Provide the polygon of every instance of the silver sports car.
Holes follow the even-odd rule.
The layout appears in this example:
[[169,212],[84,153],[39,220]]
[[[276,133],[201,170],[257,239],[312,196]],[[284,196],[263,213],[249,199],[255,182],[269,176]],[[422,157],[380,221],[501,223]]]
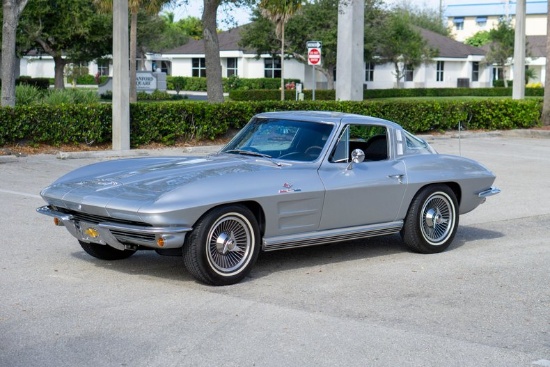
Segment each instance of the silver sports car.
[[260,252],[286,249],[398,233],[412,250],[423,253],[442,252],[450,245],[456,232],[460,215],[471,211],[500,190],[492,186],[495,175],[480,163],[458,156],[437,154],[429,144],[392,122],[372,117],[342,113],[293,111],[257,114],[219,153],[208,156],[186,157],[153,157],[106,161],[77,169],[61,177],[40,193],[48,205],[37,209],[39,213],[52,216],[56,225],[66,227],[87,253],[99,259],[114,260],[127,258],[139,250],[155,250],[158,254],[182,256],[186,269],[198,280],[211,285],[226,285],[238,282],[249,273]]

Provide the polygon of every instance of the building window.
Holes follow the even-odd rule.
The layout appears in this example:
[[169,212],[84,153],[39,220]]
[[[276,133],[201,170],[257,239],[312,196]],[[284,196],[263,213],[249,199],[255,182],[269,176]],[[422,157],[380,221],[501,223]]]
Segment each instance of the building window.
[[412,82],[413,80],[414,68],[410,65],[406,65],[405,70],[405,82]]
[[444,61],[437,61],[436,77],[436,81],[439,82],[443,82],[444,80]]
[[477,26],[481,28],[485,28],[487,24],[487,17],[485,16],[479,16],[476,18],[476,22]]
[[374,74],[375,64],[372,62],[368,62],[366,63],[365,76],[365,81],[368,82],[373,82],[374,78]]
[[454,25],[456,29],[457,30],[463,30],[464,28],[464,18],[462,17],[455,17],[453,21]]
[[267,78],[281,78],[281,62],[280,58],[266,58],[264,61],[264,77]]
[[192,61],[192,76],[195,77],[206,77],[206,73],[205,58],[193,58]]
[[227,77],[233,76],[238,76],[238,59],[236,58],[227,58]]
[[109,60],[98,60],[97,65],[98,63],[98,71],[99,75],[104,76],[108,76],[109,74]]
[[473,62],[472,65],[472,74],[471,76],[472,82],[476,82],[479,81],[479,62]]

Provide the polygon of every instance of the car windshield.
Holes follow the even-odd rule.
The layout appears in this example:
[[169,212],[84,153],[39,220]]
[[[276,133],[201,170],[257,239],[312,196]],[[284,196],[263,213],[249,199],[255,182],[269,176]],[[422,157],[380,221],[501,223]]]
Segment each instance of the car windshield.
[[304,162],[316,160],[322,151],[333,128],[333,124],[325,123],[267,118],[255,118],[244,127],[227,146],[222,149],[223,153],[257,156],[285,160],[304,161]]

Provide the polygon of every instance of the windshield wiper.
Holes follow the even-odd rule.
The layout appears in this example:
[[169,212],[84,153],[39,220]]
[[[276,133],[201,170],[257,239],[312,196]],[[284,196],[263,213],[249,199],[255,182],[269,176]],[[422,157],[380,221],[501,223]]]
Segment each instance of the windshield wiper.
[[268,160],[278,166],[282,165],[278,162],[274,161],[272,156],[263,153],[246,150],[240,149],[230,149],[232,150],[223,151],[223,153],[228,153],[232,154],[234,153],[243,155],[247,155],[257,157],[267,158]]

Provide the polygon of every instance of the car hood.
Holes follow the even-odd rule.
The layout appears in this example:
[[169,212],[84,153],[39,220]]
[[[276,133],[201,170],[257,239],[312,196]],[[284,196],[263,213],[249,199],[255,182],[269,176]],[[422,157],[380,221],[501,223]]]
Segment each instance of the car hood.
[[40,193],[49,204],[66,207],[75,204],[85,204],[105,207],[116,202],[128,208],[142,205],[153,202],[168,193],[188,185],[196,185],[223,177],[224,183],[229,176],[246,174],[262,170],[271,170],[281,168],[268,159],[238,156],[226,154],[221,154],[203,157],[140,158],[103,162],[80,168],[62,177]]

